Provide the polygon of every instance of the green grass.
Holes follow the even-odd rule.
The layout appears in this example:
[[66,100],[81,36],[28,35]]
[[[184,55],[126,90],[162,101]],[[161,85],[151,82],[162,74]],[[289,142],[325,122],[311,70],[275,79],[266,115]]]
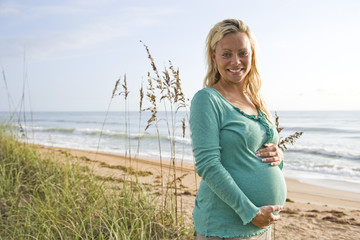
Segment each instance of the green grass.
[[175,225],[175,212],[165,210],[173,207],[167,206],[164,211],[156,197],[145,190],[143,186],[135,182],[126,181],[119,183],[114,188],[113,183],[109,183],[94,176],[90,171],[73,164],[55,162],[54,159],[41,157],[37,148],[20,142],[13,138],[8,129],[0,125],[0,239],[132,239],[190,239],[192,230],[185,227],[183,221]]

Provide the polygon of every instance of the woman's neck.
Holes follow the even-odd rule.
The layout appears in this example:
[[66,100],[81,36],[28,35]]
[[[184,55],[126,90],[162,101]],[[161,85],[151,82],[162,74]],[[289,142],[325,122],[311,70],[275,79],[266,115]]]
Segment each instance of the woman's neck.
[[231,103],[235,106],[239,108],[246,113],[250,115],[258,115],[258,111],[256,107],[252,102],[246,92],[244,92],[243,84],[230,84],[220,80],[217,83],[212,86],[215,89],[225,98]]
[[220,92],[225,98],[240,99],[242,99],[247,98],[244,92],[243,82],[242,82],[238,84],[233,84],[225,82],[220,79],[217,83],[212,86],[214,88]]

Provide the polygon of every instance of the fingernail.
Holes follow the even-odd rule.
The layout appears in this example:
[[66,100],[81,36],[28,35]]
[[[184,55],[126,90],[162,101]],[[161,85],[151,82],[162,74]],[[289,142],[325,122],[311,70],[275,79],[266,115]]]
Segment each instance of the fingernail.
[[260,154],[258,153],[255,154],[257,155],[255,156],[260,157]]
[[262,162],[266,162],[266,159],[262,159]]

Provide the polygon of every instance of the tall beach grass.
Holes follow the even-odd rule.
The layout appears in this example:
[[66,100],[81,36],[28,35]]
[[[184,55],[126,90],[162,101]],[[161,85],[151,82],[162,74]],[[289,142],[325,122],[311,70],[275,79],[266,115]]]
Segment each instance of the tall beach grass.
[[53,155],[44,156],[40,154],[38,147],[19,142],[9,133],[9,129],[2,126],[0,130],[0,229],[0,239],[149,239],[188,239],[187,230],[184,226],[175,223],[173,213],[166,208],[160,210],[157,198],[146,191],[143,186],[134,182],[130,184],[122,181],[115,184],[108,184],[111,179],[99,180],[87,169],[78,165],[70,163],[71,158],[67,163],[56,162]]

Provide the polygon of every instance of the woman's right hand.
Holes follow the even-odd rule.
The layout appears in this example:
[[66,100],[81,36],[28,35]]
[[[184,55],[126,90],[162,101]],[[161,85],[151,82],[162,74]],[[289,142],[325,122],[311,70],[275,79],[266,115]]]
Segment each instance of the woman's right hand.
[[280,217],[278,214],[276,215],[273,214],[273,212],[280,211],[283,207],[279,205],[271,205],[267,206],[264,206],[260,208],[260,210],[257,215],[253,218],[251,222],[256,226],[262,229],[266,229],[268,226],[272,224],[276,221],[280,219]]

